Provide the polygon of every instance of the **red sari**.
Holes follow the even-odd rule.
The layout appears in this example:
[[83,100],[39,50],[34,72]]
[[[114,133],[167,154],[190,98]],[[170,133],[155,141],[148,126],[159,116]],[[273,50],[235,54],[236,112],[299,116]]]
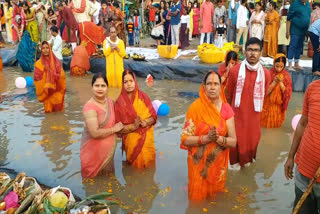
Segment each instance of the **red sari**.
[[[268,128],[276,128],[281,127],[285,119],[286,113],[288,106],[292,93],[292,82],[290,74],[284,69],[280,72],[277,72],[274,67],[270,69],[271,81],[273,81],[277,76],[282,79],[285,89],[282,93],[279,82],[277,84],[269,95],[266,96],[264,103],[263,110],[261,114],[261,126]],[[285,54],[277,54],[274,59],[275,60],[280,57],[285,57]]]
[[[139,169],[146,168],[150,166],[154,163],[155,159],[154,132],[154,124],[150,126],[145,128],[140,128],[135,131],[122,136],[122,149],[126,151],[127,162],[135,167]],[[138,116],[143,120],[144,120],[152,116],[156,122],[157,116],[155,111],[149,98],[145,93],[139,90],[137,82],[135,76],[134,78],[136,87],[131,100],[123,86],[120,95],[115,104],[116,122],[121,122],[125,125],[132,124]]]
[[199,25],[200,19],[200,12],[199,8],[193,8],[194,13],[193,18],[193,32],[192,34],[196,36],[198,36],[200,33]]
[[[260,123],[260,112],[256,112],[254,109],[253,96],[255,83],[257,76],[257,72],[251,71],[246,68],[246,76],[241,97],[241,103],[239,108],[235,107],[235,98],[236,92],[237,82],[239,71],[241,64],[238,64],[230,70],[227,88],[227,100],[232,100],[232,107],[234,111],[235,115],[235,124],[237,139],[237,144],[236,148],[230,148],[230,163],[233,164],[240,163],[241,167],[242,166],[253,161],[256,157],[256,153],[257,149],[260,139],[261,134]],[[268,70],[264,68],[265,76],[265,95],[269,86],[270,80],[270,75]]]
[[[81,167],[82,177],[87,178],[94,177],[100,173],[112,172],[114,168],[113,163],[113,159],[116,148],[115,135],[113,134],[105,138],[100,138],[96,139],[91,137],[87,129],[85,129],[83,133],[81,146],[80,153]],[[95,104],[91,102],[87,102],[83,109],[83,113],[86,118],[91,117],[97,117],[99,125],[99,128],[103,128],[105,129],[113,127],[115,123],[115,116],[113,102],[111,99],[108,99],[108,110],[103,109]]]

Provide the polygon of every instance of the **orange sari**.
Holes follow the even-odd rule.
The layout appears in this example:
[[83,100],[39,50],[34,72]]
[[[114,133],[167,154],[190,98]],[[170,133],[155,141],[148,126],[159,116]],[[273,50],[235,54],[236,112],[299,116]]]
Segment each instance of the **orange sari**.
[[278,32],[280,25],[280,20],[278,12],[275,10],[272,11],[274,12],[268,12],[266,18],[265,17],[266,22],[268,19],[269,23],[270,24],[266,24],[265,29],[264,36],[263,40],[264,40],[263,50],[264,54],[271,57],[275,57],[278,51]]
[[81,41],[85,41],[87,44],[87,45],[86,49],[89,56],[90,56],[96,53],[96,45],[102,45],[103,42],[105,38],[104,33],[104,31],[102,27],[96,25],[95,23],[91,22],[83,22],[79,24],[79,33]]
[[[150,126],[145,128],[140,128],[135,131],[122,136],[122,148],[126,153],[127,162],[137,168],[140,169],[146,168],[154,164],[155,159],[154,130],[154,124]],[[121,122],[125,125],[132,124],[138,116],[143,120],[152,117],[157,121],[157,116],[155,111],[149,98],[145,93],[139,90],[137,82],[135,77],[135,87],[134,95],[131,100],[127,94],[123,86],[120,95],[115,104],[116,122]]]
[[[113,134],[105,138],[93,139],[90,135],[87,129],[85,129],[82,136],[82,142],[80,152],[81,168],[82,176],[85,178],[95,177],[99,172],[106,174],[113,171],[114,168],[113,163],[113,159],[116,148],[115,135]],[[104,129],[113,127],[115,123],[115,116],[113,102],[111,99],[108,99],[108,112],[93,103],[89,102],[84,106],[83,113],[86,118],[91,117],[97,117],[100,128],[104,128]]]
[[182,134],[180,147],[183,149],[188,150],[188,156],[187,160],[188,164],[188,176],[189,180],[188,189],[188,195],[190,200],[198,201],[208,199],[208,198],[212,199],[217,192],[223,192],[225,183],[229,159],[229,149],[221,147],[217,144],[213,142],[208,144],[197,147],[187,147],[182,143],[190,136],[199,136],[208,134],[210,127],[215,126],[218,130],[220,135],[225,136],[227,135],[227,131],[226,120],[230,119],[234,114],[231,107],[223,99],[223,103],[220,112],[211,103],[205,93],[205,91],[203,83],[200,87],[199,98],[192,103],[186,115],[186,119]]
[[[273,81],[275,77],[279,75],[283,80],[283,82],[286,88],[284,92],[282,92],[280,87],[280,83],[277,84],[270,94],[265,97],[263,109],[261,115],[261,126],[267,128],[277,128],[281,127],[285,119],[286,113],[288,106],[288,104],[291,98],[292,92],[292,82],[290,74],[284,69],[280,72],[277,72],[274,67],[270,70],[271,80]],[[276,54],[275,60],[280,57],[285,57],[285,54]]]
[[[46,113],[55,112],[64,110],[64,98],[66,89],[65,76],[65,72],[64,72],[60,61],[56,57],[53,53],[50,46],[49,56],[45,56],[41,55],[40,59],[35,63],[34,78],[34,82],[37,96],[39,101],[44,103],[44,108]],[[44,43],[48,44],[47,42]]]
[[90,67],[89,56],[83,43],[82,41],[81,45],[77,46],[74,51],[71,62],[70,67],[70,75],[75,76],[83,76],[87,74],[86,72],[89,71]]

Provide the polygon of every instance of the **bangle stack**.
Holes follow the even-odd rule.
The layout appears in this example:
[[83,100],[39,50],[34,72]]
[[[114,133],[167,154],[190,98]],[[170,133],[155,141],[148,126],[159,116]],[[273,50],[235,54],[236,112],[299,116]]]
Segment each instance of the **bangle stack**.
[[198,137],[198,145],[203,145],[203,137],[204,136],[200,135]]
[[227,143],[227,138],[223,136],[223,141],[222,146],[226,147]]

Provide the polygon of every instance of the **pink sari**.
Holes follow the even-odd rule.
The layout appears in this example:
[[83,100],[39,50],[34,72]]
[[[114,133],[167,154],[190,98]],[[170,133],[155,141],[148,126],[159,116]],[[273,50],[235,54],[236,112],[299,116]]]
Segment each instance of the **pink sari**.
[[[91,137],[86,127],[83,133],[81,148],[80,150],[81,170],[83,178],[87,178],[94,177],[99,174],[106,174],[113,171],[114,167],[113,162],[114,153],[116,148],[115,135],[111,135],[105,138],[101,138],[95,139]],[[84,106],[83,113],[87,117],[89,114],[94,116],[96,112],[96,117],[98,118],[99,128],[109,128],[114,126],[115,122],[115,116],[113,102],[111,99],[108,99],[108,110],[106,111],[90,101]]]

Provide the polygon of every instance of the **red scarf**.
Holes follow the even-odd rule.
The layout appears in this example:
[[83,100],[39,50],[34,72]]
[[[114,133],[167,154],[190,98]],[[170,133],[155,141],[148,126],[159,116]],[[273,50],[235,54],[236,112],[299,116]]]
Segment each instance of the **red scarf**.
[[[116,122],[121,122],[125,125],[132,124],[138,116],[134,108],[133,104],[136,97],[144,102],[149,110],[149,111],[151,115],[155,120],[156,121],[157,120],[157,116],[155,111],[149,98],[145,93],[139,90],[135,75],[133,73],[135,84],[135,90],[134,90],[132,98],[130,99],[124,87],[125,86],[122,86],[122,90],[120,95],[115,104],[115,108]],[[138,128],[135,132],[141,135],[141,137],[138,142],[131,157],[128,161],[130,163],[134,162],[140,153],[144,144],[146,136],[146,133],[149,128],[149,127],[145,128]],[[122,142],[124,143],[126,139],[126,135],[125,134],[122,138]]]
[[59,81],[61,74],[62,66],[60,61],[53,53],[49,44],[45,41],[40,45],[48,44],[46,45],[49,45],[49,56],[47,56],[41,55],[40,59],[42,64],[44,68],[44,69],[42,72],[41,70],[36,68],[34,74],[35,80],[38,81],[42,79],[44,73],[46,73],[46,83],[49,83],[55,85]]

